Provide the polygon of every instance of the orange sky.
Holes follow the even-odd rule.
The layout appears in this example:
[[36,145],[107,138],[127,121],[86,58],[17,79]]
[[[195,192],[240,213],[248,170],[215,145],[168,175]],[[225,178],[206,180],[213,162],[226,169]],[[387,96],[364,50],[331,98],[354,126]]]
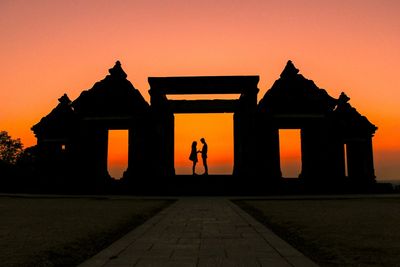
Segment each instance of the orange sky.
[[6,130],[14,137],[21,137],[26,147],[35,144],[35,139],[29,128],[56,106],[59,97],[65,92],[74,100],[82,90],[91,88],[96,81],[103,79],[116,60],[120,60],[129,80],[141,91],[145,99],[149,101],[147,76],[212,75],[260,75],[259,100],[278,77],[288,59],[292,60],[304,76],[315,81],[318,86],[325,89],[334,97],[338,97],[341,91],[345,91],[351,98],[350,103],[379,127],[374,140],[376,173],[379,179],[400,179],[400,142],[397,132],[400,127],[399,91],[400,81],[398,73],[400,58],[400,0],[355,0],[343,1],[291,0],[269,1],[259,0],[237,1],[232,0],[194,1],[187,0],[163,1],[74,0],[68,1],[40,0],[35,1],[1,0],[0,5],[0,104],[0,130]]

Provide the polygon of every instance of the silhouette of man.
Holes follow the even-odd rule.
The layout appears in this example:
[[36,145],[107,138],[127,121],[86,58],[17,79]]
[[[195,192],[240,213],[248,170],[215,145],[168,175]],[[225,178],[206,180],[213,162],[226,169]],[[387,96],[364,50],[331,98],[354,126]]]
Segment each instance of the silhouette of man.
[[204,168],[205,170],[204,175],[208,175],[207,157],[208,147],[207,143],[206,143],[204,138],[201,138],[200,140],[203,145],[202,150],[198,152],[202,153],[201,154],[202,159]]

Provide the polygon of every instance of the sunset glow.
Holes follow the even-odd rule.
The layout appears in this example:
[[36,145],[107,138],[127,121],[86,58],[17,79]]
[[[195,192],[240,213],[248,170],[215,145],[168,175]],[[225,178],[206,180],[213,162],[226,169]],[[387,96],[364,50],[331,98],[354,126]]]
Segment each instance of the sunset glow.
[[[147,78],[161,76],[260,75],[258,101],[278,77],[289,58],[305,77],[313,80],[336,99],[343,90],[351,98],[350,103],[363,115],[379,127],[373,140],[375,168],[378,179],[400,179],[400,139],[397,134],[400,127],[400,111],[399,107],[400,91],[399,67],[400,57],[400,1],[388,0],[360,0],[340,1],[294,0],[272,1],[257,0],[241,1],[209,1],[174,0],[168,1],[146,0],[129,1],[117,0],[60,1],[40,0],[36,1],[2,0],[0,4],[0,57],[2,61],[0,68],[0,130],[6,130],[14,138],[21,138],[25,147],[36,145],[36,140],[30,128],[58,104],[57,99],[66,92],[73,101],[84,90],[88,89],[108,74],[107,70],[119,59],[130,81],[149,103]],[[205,136],[210,148],[210,172],[231,172],[233,159],[232,114],[212,115],[176,115],[175,161],[177,173],[190,172],[191,162],[187,160],[191,142]],[[109,156],[110,161],[119,162],[117,152],[111,152]]]

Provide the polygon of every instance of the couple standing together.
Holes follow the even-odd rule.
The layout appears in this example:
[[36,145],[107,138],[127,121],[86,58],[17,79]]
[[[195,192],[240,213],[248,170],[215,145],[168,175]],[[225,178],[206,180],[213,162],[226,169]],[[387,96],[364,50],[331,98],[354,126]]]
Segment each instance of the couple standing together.
[[196,175],[195,170],[196,165],[198,161],[197,153],[201,153],[201,155],[205,172],[204,173],[203,175],[208,175],[207,156],[207,152],[208,148],[207,143],[206,143],[204,138],[201,138],[200,140],[203,145],[202,150],[197,151],[197,142],[195,141],[193,141],[191,148],[191,152],[189,158],[193,163],[192,169],[193,175]]

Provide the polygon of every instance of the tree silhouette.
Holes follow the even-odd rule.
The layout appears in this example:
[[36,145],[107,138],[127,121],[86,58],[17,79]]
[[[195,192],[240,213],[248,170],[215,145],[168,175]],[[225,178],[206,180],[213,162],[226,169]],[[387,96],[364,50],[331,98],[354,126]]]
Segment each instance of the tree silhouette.
[[20,139],[19,138],[15,139],[14,139],[5,131],[0,131],[0,161],[4,163],[11,164],[16,164],[17,161],[22,154],[23,152],[23,145]]

